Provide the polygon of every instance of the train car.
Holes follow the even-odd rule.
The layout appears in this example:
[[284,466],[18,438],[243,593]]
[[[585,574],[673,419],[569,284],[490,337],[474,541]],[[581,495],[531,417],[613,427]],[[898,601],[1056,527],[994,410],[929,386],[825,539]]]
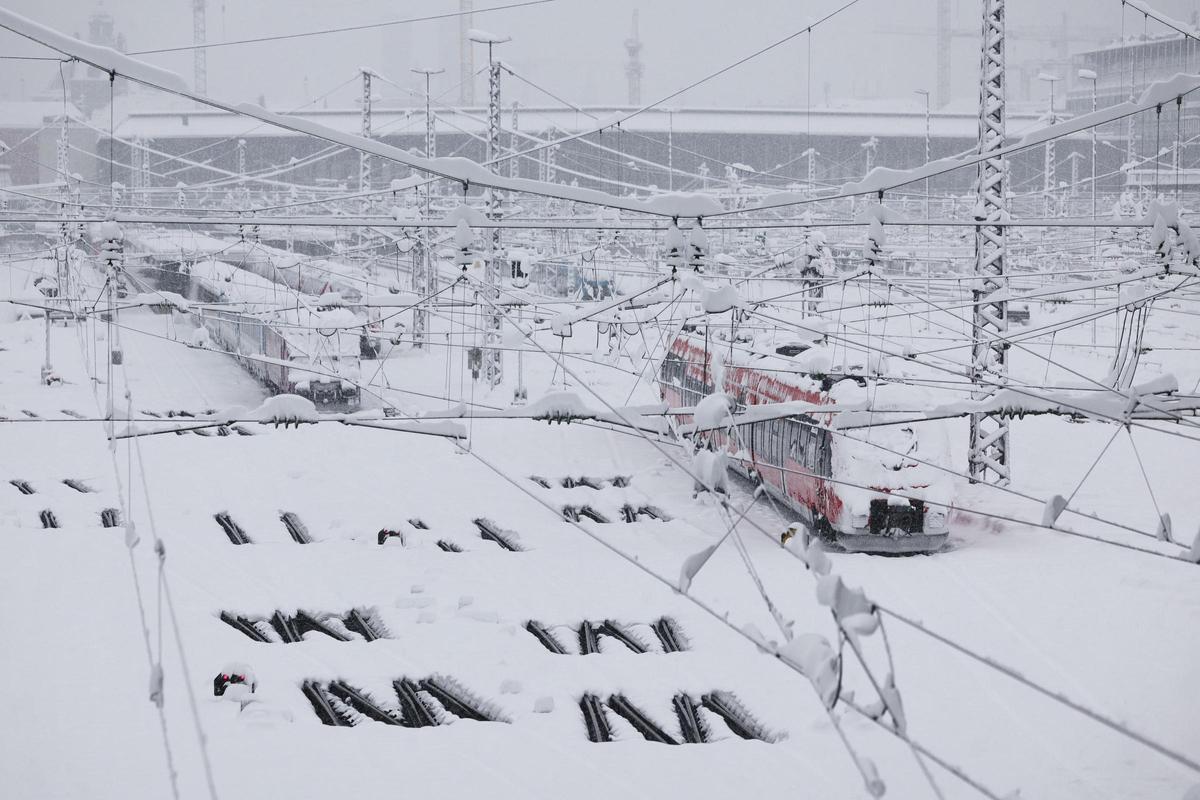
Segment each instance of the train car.
[[279,287],[254,274],[228,264],[209,261],[194,265],[191,276],[194,300],[209,303],[241,303],[240,310],[199,309],[200,319],[210,338],[219,348],[236,355],[243,368],[274,392],[302,395],[321,405],[355,408],[361,403],[359,336],[355,329],[359,319],[346,309],[319,310],[313,306],[313,298],[299,298],[310,302],[307,308],[303,302],[292,308],[279,311]]
[[[736,414],[766,404],[793,402],[832,409],[736,424],[730,431],[693,434],[710,447],[727,450],[732,469],[761,483],[769,495],[796,514],[808,533],[847,551],[890,554],[931,553],[943,547],[948,539],[947,512],[954,493],[948,474],[936,468],[947,461],[948,447],[943,422],[889,424],[887,412],[872,414],[874,425],[862,424],[864,412],[854,412],[857,427],[844,421],[849,415],[831,410],[858,407],[925,408],[930,404],[925,391],[875,378],[881,364],[838,363],[833,347],[813,342],[769,342],[767,347],[749,342],[728,342],[726,329],[708,339],[700,332],[681,333],[674,341],[660,366],[660,396],[673,408],[694,407],[717,390],[725,392]],[[690,423],[690,417],[681,415],[679,422]]]
[[[323,295],[337,296],[337,303],[357,304],[373,287],[361,268],[330,260],[308,257],[266,246],[256,242],[243,241],[227,245],[222,254],[223,258],[271,282],[319,299]],[[378,309],[367,309],[366,325],[360,327],[359,352],[361,358],[377,358],[382,348],[383,328]]]

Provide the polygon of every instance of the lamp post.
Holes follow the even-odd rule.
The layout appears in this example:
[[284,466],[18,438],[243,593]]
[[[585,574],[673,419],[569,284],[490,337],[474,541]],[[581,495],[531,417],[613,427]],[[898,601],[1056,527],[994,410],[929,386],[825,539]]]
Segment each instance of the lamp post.
[[[1093,221],[1097,218],[1097,195],[1096,172],[1097,144],[1097,135],[1096,126],[1091,127],[1091,209]],[[1094,114],[1097,110],[1097,73],[1089,69],[1080,69],[1077,76],[1082,80],[1092,81],[1092,100],[1091,107]],[[1093,267],[1097,266],[1098,256],[1098,247],[1097,230],[1094,226],[1092,230],[1093,244]],[[1093,318],[1091,328],[1091,341],[1095,346],[1097,335],[1097,321]],[[1095,307],[1097,295],[1093,287],[1093,312]]]
[[[1055,148],[1054,139],[1046,141],[1045,150],[1044,175],[1044,190],[1046,198],[1046,217],[1054,216],[1052,207],[1053,203],[1053,194],[1055,187],[1055,173],[1056,169],[1055,158]],[[1054,84],[1061,78],[1044,72],[1037,76],[1039,80],[1049,83],[1049,101],[1048,124],[1052,125],[1056,123],[1054,92]]]

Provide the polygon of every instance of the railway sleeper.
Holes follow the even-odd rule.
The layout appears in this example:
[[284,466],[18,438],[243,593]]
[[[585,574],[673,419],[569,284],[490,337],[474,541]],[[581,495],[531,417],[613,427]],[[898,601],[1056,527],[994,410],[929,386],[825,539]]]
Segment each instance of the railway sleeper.
[[329,683],[328,688],[329,693],[364,716],[376,721],[390,725],[404,725],[400,714],[393,710],[382,707],[367,693],[341,680],[336,680]]
[[232,518],[227,511],[215,514],[214,518],[224,531],[232,543],[236,545],[242,545],[251,543],[251,540],[243,529]]
[[403,678],[392,682],[398,698],[401,710],[401,717],[405,726],[415,728],[436,726],[442,723],[436,709],[424,698],[422,688],[409,678]]
[[284,643],[297,643],[303,641],[299,628],[291,616],[286,615],[277,610],[270,618],[270,624]]
[[621,694],[612,694],[607,701],[607,706],[632,725],[647,741],[675,745],[680,743],[664,731],[640,709]]
[[612,733],[606,715],[603,704],[597,694],[585,693],[580,700],[580,707],[584,720],[587,736],[590,741],[596,743],[608,742],[612,741]]
[[374,641],[378,639],[389,638],[390,634],[386,627],[373,612],[367,609],[356,609],[350,611],[342,617],[343,623],[348,630],[359,635],[366,641]]
[[483,722],[505,721],[496,714],[486,708],[486,704],[453,679],[446,676],[435,676],[421,680],[420,687],[434,698],[448,712],[458,717]]
[[350,727],[354,724],[350,717],[336,707],[332,699],[327,692],[317,681],[308,680],[301,683],[301,690],[312,706],[314,711],[323,724],[338,727]]
[[648,650],[647,646],[640,641],[618,623],[612,620],[606,620],[595,629],[597,634],[609,636],[616,639],[634,653],[645,654]]
[[677,622],[673,618],[663,617],[651,624],[652,628],[659,640],[664,652],[680,652],[688,649],[688,642]]
[[222,621],[239,631],[253,640],[264,643],[268,643],[272,640],[258,629],[253,621],[243,616],[230,614],[229,612],[222,611],[219,616]]
[[599,646],[597,633],[595,628],[590,621],[585,620],[581,624],[578,630],[578,635],[579,651],[581,655],[593,654],[599,652]]
[[521,552],[521,548],[516,543],[516,535],[510,531],[504,531],[492,521],[485,518],[478,518],[473,521],[479,530],[481,538],[492,541],[510,552]]
[[686,693],[679,693],[674,696],[672,703],[684,741],[695,744],[708,742],[709,737],[707,726],[700,714],[700,707],[696,700]]
[[284,524],[293,540],[300,544],[307,544],[313,542],[305,525],[295,513],[288,511],[281,514],[280,519]]
[[669,521],[670,517],[656,507],[647,505],[637,507],[627,504],[621,507],[621,515],[624,522],[630,523],[637,522],[640,518],[645,517],[652,520]]
[[562,508],[562,514],[565,519],[572,522],[579,522],[586,518],[598,523],[607,523],[611,521],[598,511],[589,505],[574,506],[567,505]]
[[351,641],[349,637],[326,624],[318,616],[299,609],[292,619],[301,637],[306,633],[313,632],[319,632],[338,641]]
[[529,632],[548,650],[552,653],[559,654],[567,654],[562,645],[548,628],[538,621],[530,620],[525,624],[525,629]]
[[731,731],[743,739],[773,742],[777,738],[754,718],[733,693],[721,689],[702,695],[701,702],[704,707],[721,717]]
[[602,488],[600,480],[585,476],[582,476],[577,478],[569,476],[561,479],[560,484],[563,488],[569,488],[586,487],[594,490],[598,490]]

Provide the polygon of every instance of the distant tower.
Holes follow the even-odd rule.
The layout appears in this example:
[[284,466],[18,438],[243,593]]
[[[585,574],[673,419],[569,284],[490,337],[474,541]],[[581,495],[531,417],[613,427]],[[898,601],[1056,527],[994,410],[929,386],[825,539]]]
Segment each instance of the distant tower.
[[[206,48],[198,47],[193,51],[194,67],[194,81],[193,90],[198,94],[207,95]],[[192,0],[193,14],[193,32],[194,44],[198,46],[206,43],[206,0]]]
[[624,44],[628,57],[626,64],[625,71],[628,81],[628,103],[632,106],[640,106],[642,102],[641,83],[644,72],[644,66],[640,57],[643,45],[640,39],[638,27],[638,12],[635,8],[632,17],[632,29],[631,36],[625,40]]
[[952,38],[950,0],[938,0],[936,30],[936,106],[941,109],[949,104],[951,97],[951,48]]
[[460,72],[460,105],[467,106],[474,106],[474,63],[472,45],[469,34],[473,26],[473,0],[459,0],[460,9],[459,26]]
[[[110,83],[108,74],[92,67],[82,69],[72,68],[70,82],[70,92],[72,100],[81,110],[89,113],[108,104],[110,93],[123,94],[128,83],[123,81]],[[102,1],[97,3],[95,12],[89,17],[87,42],[112,48],[120,52],[126,51],[124,35],[116,33],[114,18],[107,11]]]

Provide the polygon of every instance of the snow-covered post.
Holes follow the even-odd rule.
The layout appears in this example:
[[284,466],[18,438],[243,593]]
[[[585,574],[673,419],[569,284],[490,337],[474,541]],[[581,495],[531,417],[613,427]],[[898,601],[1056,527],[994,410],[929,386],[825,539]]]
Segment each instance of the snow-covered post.
[[148,207],[152,205],[152,197],[150,191],[152,182],[151,178],[150,161],[150,141],[143,139],[141,143],[140,160],[139,170],[140,174],[141,200],[141,206]]
[[557,153],[560,146],[556,144],[546,148],[546,182],[553,183],[557,182],[557,174],[556,170],[557,158]]
[[807,159],[807,182],[810,193],[815,193],[816,165],[815,159],[819,154],[813,147],[808,147],[802,155]]
[[[511,127],[509,141],[510,154],[515,155],[519,150],[518,123],[519,125],[519,102],[513,101],[511,108]],[[511,178],[519,178],[519,159],[515,157],[510,157],[508,173]]]
[[114,386],[112,376],[112,366],[123,364],[123,353],[116,339],[115,314],[116,316],[115,300],[123,259],[123,231],[115,220],[110,219],[101,224],[101,237],[100,252],[105,268],[105,286],[107,337],[110,353],[108,367],[106,417],[111,421],[113,417]]
[[54,373],[51,362],[52,301],[59,297],[59,283],[53,278],[44,275],[34,280],[34,285],[43,296],[44,300],[45,336],[45,342],[44,363],[41,369],[40,377],[42,385],[53,385],[61,380]]
[[[372,135],[372,72],[364,66],[361,70],[362,81],[361,136],[365,139],[370,139]],[[370,191],[371,183],[371,169],[370,154],[363,149],[360,154],[359,189],[360,195],[360,209],[364,218],[370,213],[371,201],[366,193]],[[363,250],[366,238],[366,233],[363,227],[358,227],[358,246],[360,257],[364,255]]]
[[864,150],[865,156],[865,175],[869,174],[872,170],[874,166],[874,159],[879,143],[878,137],[871,136],[859,146]]
[[246,146],[247,144],[245,139],[239,139],[236,146],[237,173],[239,177],[238,182],[238,199],[235,201],[243,206],[248,205],[248,196],[249,190],[246,184]]
[[[472,30],[469,37],[472,41],[487,45],[489,66],[489,97],[487,151],[486,158],[487,164],[493,173],[500,174],[499,166],[496,162],[500,155],[500,128],[501,102],[500,91],[501,65],[494,57],[494,46],[511,40],[510,37],[501,37],[479,30]],[[496,386],[503,381],[503,360],[500,348],[502,317],[496,306],[488,314],[486,326],[484,369],[485,378],[490,386]],[[498,304],[500,296],[501,248],[501,234],[498,226],[491,231],[491,249],[485,270],[485,289],[488,299],[494,304]],[[487,216],[495,222],[499,221],[501,196],[497,190],[491,189]]]
[[[1002,340],[1007,331],[1006,227],[1002,224],[1006,217],[1006,159],[992,156],[980,163],[977,190],[975,242],[976,270],[981,286],[973,291],[972,357],[970,371],[976,400],[988,397],[1007,380],[1007,342]],[[1003,147],[1005,132],[1004,50],[1005,0],[983,0],[983,42],[979,120],[979,150],[981,154],[994,153]],[[970,416],[969,471],[972,480],[1006,485],[1010,482],[1008,421],[997,413],[977,413]]]
[[667,146],[668,152],[667,156],[668,160],[667,166],[668,170],[668,191],[674,191],[673,143],[673,120],[675,108],[666,109],[668,116]]
[[[61,119],[60,135],[57,143],[56,166],[60,213],[59,230],[60,247],[56,251],[56,269],[58,296],[68,297],[68,283],[70,278],[69,261],[69,250],[71,242],[71,226],[69,220],[69,203],[71,191],[69,181],[69,162],[68,117],[65,113]],[[50,359],[47,354],[47,366]]]
[[[1056,155],[1054,138],[1050,138],[1045,144],[1044,167],[1044,184],[1046,212],[1046,218],[1055,216],[1053,208],[1054,204],[1054,191],[1056,187]],[[1039,73],[1038,79],[1049,83],[1049,109],[1047,119],[1049,125],[1054,125],[1057,121],[1054,108],[1054,85],[1059,79],[1058,77],[1047,73]]]

